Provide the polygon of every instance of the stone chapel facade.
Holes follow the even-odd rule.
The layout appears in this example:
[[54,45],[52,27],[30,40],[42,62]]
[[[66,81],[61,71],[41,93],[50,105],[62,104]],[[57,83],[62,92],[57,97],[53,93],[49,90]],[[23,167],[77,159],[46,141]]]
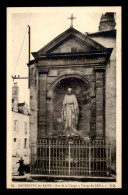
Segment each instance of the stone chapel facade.
[[[113,48],[106,48],[80,32],[73,28],[70,28],[60,35],[43,48],[37,52],[32,53],[35,59],[29,63],[30,69],[30,95],[31,115],[30,119],[31,129],[31,133],[34,135],[30,138],[33,142],[37,140],[38,136],[40,138],[44,136],[51,135],[56,135],[62,130],[61,121],[61,117],[62,101],[67,88],[71,86],[73,88],[78,100],[80,107],[80,114],[78,130],[81,136],[88,136],[91,131],[95,132],[97,138],[104,138],[105,134],[104,123],[105,118],[104,114],[105,110],[105,70],[110,56]],[[32,130],[34,128],[34,133]]]
[[[64,128],[61,116],[63,98],[70,86],[73,90],[73,93],[76,95],[79,107],[79,116],[77,130],[79,137],[85,140],[92,140],[104,142],[106,140],[105,129],[105,107],[106,99],[105,95],[106,81],[106,68],[110,58],[113,48],[107,48],[92,39],[88,36],[80,32],[74,28],[71,27],[61,34],[37,52],[32,52],[34,59],[28,63],[30,75],[30,146],[35,145],[35,149],[33,149],[31,155],[36,157],[32,160],[31,158],[31,163],[37,164],[38,149],[36,147],[38,143],[45,143],[40,140],[61,136]],[[98,165],[90,165],[88,166],[90,170],[94,168],[94,166],[100,166],[97,170],[107,165]],[[49,160],[46,166],[47,167],[51,166]],[[76,167],[77,163],[74,165],[69,165]],[[47,155],[51,155],[49,151]],[[107,157],[104,155],[103,159]],[[55,150],[59,152],[59,149]],[[38,172],[40,168],[38,166]],[[49,167],[48,169],[49,173],[50,173]]]

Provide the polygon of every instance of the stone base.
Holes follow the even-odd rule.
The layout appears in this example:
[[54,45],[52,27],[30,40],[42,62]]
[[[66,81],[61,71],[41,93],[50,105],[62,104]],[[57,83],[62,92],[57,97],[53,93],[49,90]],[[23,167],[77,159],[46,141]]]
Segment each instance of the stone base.
[[61,182],[66,181],[70,182],[72,181],[87,182],[116,182],[116,178],[115,176],[103,177],[99,177],[95,176],[97,177],[87,176],[68,176],[52,175],[30,175],[29,179],[28,177],[27,180],[28,181],[37,181],[48,182],[46,181],[53,182],[58,182],[56,181]]

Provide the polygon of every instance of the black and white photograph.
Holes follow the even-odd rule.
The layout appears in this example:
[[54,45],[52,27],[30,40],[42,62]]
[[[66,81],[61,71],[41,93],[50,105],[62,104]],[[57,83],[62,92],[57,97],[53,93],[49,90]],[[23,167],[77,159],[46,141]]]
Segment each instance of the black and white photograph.
[[88,7],[81,7],[11,7],[7,8],[7,187],[10,188],[76,188],[121,188],[121,135],[122,131],[121,126],[121,7]]

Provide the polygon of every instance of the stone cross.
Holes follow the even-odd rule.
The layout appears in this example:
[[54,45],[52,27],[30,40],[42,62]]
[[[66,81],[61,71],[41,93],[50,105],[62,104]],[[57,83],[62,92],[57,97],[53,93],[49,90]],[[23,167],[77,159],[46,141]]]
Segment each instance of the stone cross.
[[72,13],[70,18],[67,18],[71,20],[71,24],[70,27],[73,27],[73,20],[77,18],[72,16],[74,15]]

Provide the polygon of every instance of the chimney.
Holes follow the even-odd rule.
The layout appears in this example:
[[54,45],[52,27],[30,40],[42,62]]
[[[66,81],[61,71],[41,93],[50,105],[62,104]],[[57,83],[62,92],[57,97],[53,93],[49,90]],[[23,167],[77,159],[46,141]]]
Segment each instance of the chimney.
[[115,18],[115,13],[113,12],[107,12],[104,14],[102,14],[99,25],[99,31],[105,31],[114,30],[116,25]]
[[17,84],[18,83],[14,83],[12,89],[12,110],[16,112],[18,112],[18,108],[19,98],[19,88]]

